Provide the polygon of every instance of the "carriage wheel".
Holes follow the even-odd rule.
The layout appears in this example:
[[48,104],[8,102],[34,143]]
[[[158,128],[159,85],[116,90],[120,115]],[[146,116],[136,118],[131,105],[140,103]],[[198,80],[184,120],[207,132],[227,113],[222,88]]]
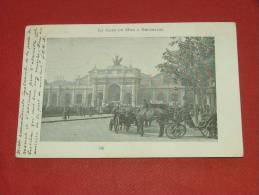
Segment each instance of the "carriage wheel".
[[210,132],[207,128],[207,127],[203,128],[200,128],[200,130],[203,136],[209,138],[210,136]]
[[166,134],[168,137],[172,139],[179,138],[185,135],[186,131],[186,127],[184,125],[180,124],[169,124],[166,128]]
[[203,136],[209,138],[217,138],[217,123],[214,121],[210,121],[208,125],[206,127],[202,128],[200,128],[200,130]]
[[207,127],[209,129],[210,133],[210,137],[213,138],[217,138],[217,121],[215,120],[211,120],[213,121],[210,121]]

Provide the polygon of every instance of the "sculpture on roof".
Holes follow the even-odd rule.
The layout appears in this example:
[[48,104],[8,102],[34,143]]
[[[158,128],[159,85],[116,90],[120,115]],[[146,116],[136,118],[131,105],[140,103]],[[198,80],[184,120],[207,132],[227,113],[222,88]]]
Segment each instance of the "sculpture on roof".
[[113,58],[113,64],[116,65],[121,65],[121,62],[123,58],[117,55]]

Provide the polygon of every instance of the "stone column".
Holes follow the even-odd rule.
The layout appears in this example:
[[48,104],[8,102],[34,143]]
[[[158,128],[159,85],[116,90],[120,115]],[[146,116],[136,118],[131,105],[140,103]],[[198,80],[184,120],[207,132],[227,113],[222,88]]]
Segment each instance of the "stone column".
[[135,82],[132,86],[132,106],[135,107],[136,105],[136,87]]
[[95,107],[93,106],[95,106],[96,96],[96,84],[93,85],[92,93],[91,106]]
[[51,93],[51,88],[49,88],[48,93],[47,103],[47,107],[51,106],[50,105],[50,101]]
[[85,90],[84,93],[84,98],[83,105],[86,106],[87,104],[87,88],[83,89]]
[[57,99],[56,106],[60,106],[60,95],[61,87],[58,87],[57,94]]
[[104,106],[107,102],[107,97],[106,92],[107,88],[106,83],[103,88],[103,93],[102,106]]
[[75,102],[75,88],[74,86],[72,90],[72,94],[71,103],[69,103],[73,106]]
[[124,94],[124,85],[122,84],[120,88],[120,103],[123,104]]

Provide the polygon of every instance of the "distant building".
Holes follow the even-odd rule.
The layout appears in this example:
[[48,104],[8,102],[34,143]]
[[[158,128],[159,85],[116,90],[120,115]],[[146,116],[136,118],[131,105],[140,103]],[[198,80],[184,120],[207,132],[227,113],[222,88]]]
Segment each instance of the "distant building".
[[[45,107],[52,106],[60,107],[71,106],[103,106],[115,102],[117,103],[135,106],[143,104],[144,99],[152,103],[161,103],[171,105],[175,104],[183,106],[185,93],[185,87],[183,86],[175,79],[164,74],[160,73],[154,76],[152,76],[142,73],[140,69],[129,66],[125,66],[120,64],[115,64],[104,69],[94,68],[88,72],[88,74],[83,77],[79,78],[72,82],[61,80],[54,81],[50,83],[46,82],[44,88],[44,96],[43,103]],[[211,95],[206,95],[209,97],[205,97],[206,101],[215,104],[215,89]]]

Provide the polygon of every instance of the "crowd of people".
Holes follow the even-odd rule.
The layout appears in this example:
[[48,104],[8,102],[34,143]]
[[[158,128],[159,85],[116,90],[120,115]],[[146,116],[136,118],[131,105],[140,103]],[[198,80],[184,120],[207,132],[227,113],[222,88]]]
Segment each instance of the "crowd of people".
[[42,111],[42,117],[63,117],[66,119],[67,119],[71,116],[91,116],[95,114],[106,114],[111,113],[111,108],[107,106],[102,107],[84,106],[64,106],[60,107],[54,106],[43,106]]
[[[62,107],[48,106],[50,107],[43,106],[42,113],[42,117],[50,117],[57,116],[61,117],[67,121],[71,116],[81,116],[83,117],[88,116],[90,117],[95,114],[99,115],[104,114],[112,114],[115,116],[119,114],[131,113],[135,114],[142,108],[147,111],[153,104],[146,100],[144,100],[143,104],[134,107],[131,105],[125,105],[118,103],[107,104],[107,105],[97,107],[89,106],[70,106]],[[196,118],[196,122],[206,115],[209,115],[215,112],[209,105],[195,105],[187,103],[181,106],[176,103],[172,105],[161,104],[164,108],[168,110],[168,114],[170,118],[180,120],[187,117]]]

